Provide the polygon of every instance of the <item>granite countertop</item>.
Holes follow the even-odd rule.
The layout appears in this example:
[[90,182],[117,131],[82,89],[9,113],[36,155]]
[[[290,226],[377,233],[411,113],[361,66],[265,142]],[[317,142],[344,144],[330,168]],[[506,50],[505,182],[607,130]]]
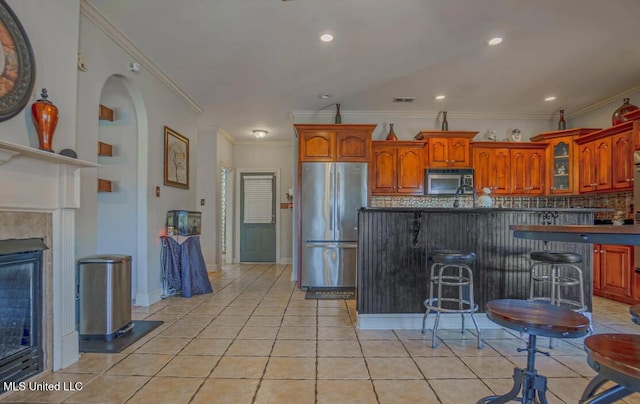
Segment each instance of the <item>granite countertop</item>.
[[438,207],[434,208],[424,207],[364,207],[359,210],[366,211],[379,211],[402,212],[412,212],[416,211],[437,212],[449,213],[453,212],[468,213],[482,213],[505,212],[547,212],[551,211],[558,212],[573,212],[577,213],[586,212],[611,212],[615,209],[601,208],[555,208],[551,207],[545,208],[448,208]]

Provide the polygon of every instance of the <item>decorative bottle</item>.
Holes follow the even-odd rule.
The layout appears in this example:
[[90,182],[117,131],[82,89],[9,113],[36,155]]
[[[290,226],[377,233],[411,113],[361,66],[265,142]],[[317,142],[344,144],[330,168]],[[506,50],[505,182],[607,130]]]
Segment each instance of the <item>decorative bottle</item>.
[[342,120],[340,112],[340,105],[338,102],[336,105],[336,113],[334,121],[335,124],[341,124],[342,122]]
[[612,125],[616,125],[624,122],[628,120],[622,115],[627,113],[638,109],[638,107],[630,103],[630,98],[623,98],[623,104],[619,108],[615,110],[612,116]]
[[560,117],[558,123],[558,130],[564,130],[566,129],[566,125],[564,113],[564,109],[561,109],[560,112]]
[[393,123],[389,123],[389,129],[390,127],[388,134],[385,140],[392,141],[398,140],[393,128],[394,124]]
[[443,111],[442,114],[443,114],[443,118],[441,126],[441,130],[443,131],[447,131],[449,130],[448,127],[447,115],[447,111]]
[[58,108],[48,100],[48,96],[46,88],[43,88],[41,95],[42,98],[33,103],[31,108],[33,121],[38,135],[39,149],[46,151],[53,152],[52,145],[52,140],[58,119]]

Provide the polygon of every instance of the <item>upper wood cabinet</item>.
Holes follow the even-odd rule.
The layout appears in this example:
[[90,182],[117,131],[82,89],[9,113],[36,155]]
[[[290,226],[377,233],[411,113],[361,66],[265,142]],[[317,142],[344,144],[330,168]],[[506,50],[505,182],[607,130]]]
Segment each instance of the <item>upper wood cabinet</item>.
[[371,136],[373,131],[377,125],[333,124],[318,125],[316,124],[299,124],[294,126],[298,135],[299,157],[299,162],[308,161],[319,161],[368,162],[370,157],[371,143]]
[[532,142],[545,142],[549,144],[546,154],[545,179],[546,188],[545,192],[550,195],[576,194],[578,190],[579,169],[578,164],[578,149],[574,140],[580,137],[601,130],[598,128],[575,128],[559,131],[555,131],[542,133],[531,138]]
[[612,188],[617,190],[624,189],[629,189],[633,188],[634,172],[633,156],[634,152],[633,137],[633,131],[629,131],[614,135],[611,137],[612,159]]
[[522,149],[518,148],[510,150],[511,158],[511,194],[542,195],[545,191],[545,157],[546,145],[537,144],[535,148]]
[[584,193],[598,191],[604,191],[628,189],[633,189],[633,132],[634,122],[630,121],[574,139],[578,146],[579,172],[579,192]]
[[489,188],[493,194],[509,194],[511,186],[510,151],[507,147],[494,147],[498,144],[494,143],[483,146],[482,143],[473,143],[472,148],[473,157],[472,159],[473,167],[475,171],[474,186],[479,193],[485,188]]
[[426,142],[414,141],[373,141],[372,146],[372,157],[369,172],[371,193],[378,195],[390,195],[394,194],[411,195],[424,195],[424,187],[425,155]]
[[464,168],[471,167],[471,159],[470,144],[471,140],[479,132],[463,131],[421,131],[416,135],[415,139],[428,141],[428,156],[427,167],[462,167]]

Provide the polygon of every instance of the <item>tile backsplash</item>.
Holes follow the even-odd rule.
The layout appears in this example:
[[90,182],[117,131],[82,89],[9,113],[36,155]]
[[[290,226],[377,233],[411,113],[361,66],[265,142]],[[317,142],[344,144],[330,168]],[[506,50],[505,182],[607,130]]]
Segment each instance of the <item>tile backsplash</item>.
[[[513,208],[540,208],[545,207],[568,208],[604,208],[612,210],[605,212],[596,212],[596,219],[612,219],[617,211],[623,212],[624,218],[630,219],[634,217],[633,192],[622,192],[590,195],[525,197],[515,196],[493,196],[494,207]],[[371,196],[371,207],[453,207],[455,196]],[[472,204],[472,197],[463,195],[460,199],[460,206],[469,208]]]

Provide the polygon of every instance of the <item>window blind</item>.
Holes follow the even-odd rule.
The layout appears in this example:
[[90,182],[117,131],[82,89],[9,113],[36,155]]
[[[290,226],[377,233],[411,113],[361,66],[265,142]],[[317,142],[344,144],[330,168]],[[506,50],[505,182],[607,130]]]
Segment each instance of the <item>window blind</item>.
[[243,223],[247,224],[258,223],[271,223],[273,211],[273,185],[274,175],[245,175],[243,178],[244,196]]

